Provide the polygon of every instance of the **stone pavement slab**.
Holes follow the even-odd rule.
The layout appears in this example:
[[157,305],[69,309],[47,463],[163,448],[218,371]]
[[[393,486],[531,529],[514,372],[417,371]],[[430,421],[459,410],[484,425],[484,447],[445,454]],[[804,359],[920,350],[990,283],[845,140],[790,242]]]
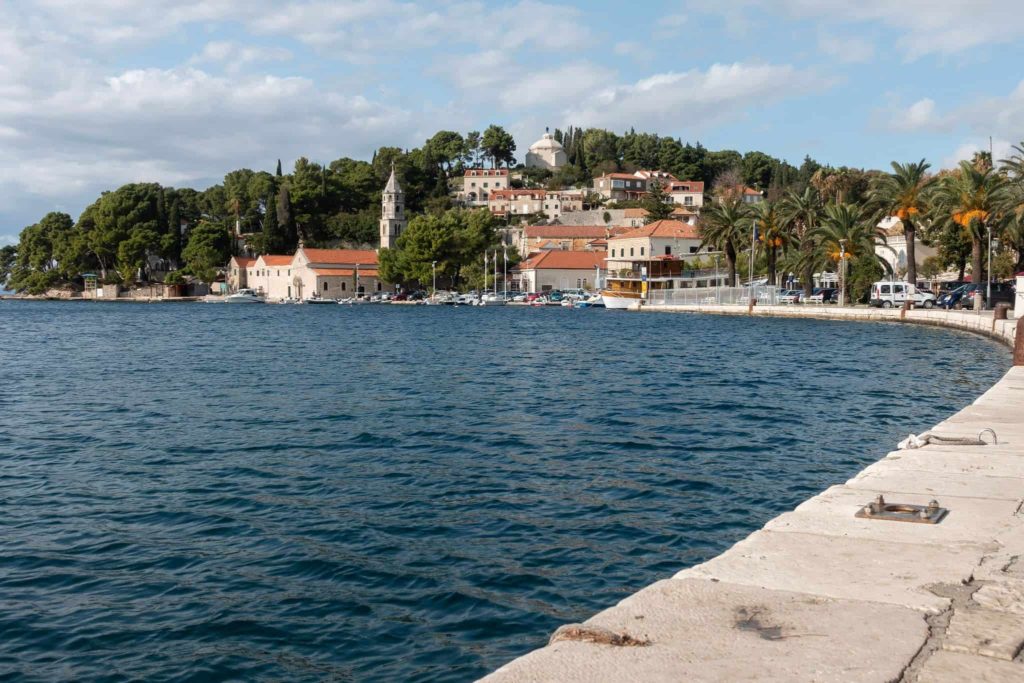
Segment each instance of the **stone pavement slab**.
[[916,471],[945,472],[991,476],[1014,477],[1022,480],[1022,497],[1024,497],[1024,458],[1019,454],[1021,449],[1004,444],[997,446],[974,447],[956,446],[940,446],[930,445],[924,448],[895,451],[888,454],[885,459],[869,467],[865,471],[871,470],[879,464],[885,463],[887,469],[899,469]]
[[974,602],[987,610],[1008,612],[1024,616],[1024,578],[1017,579],[1004,577],[1000,580],[985,584],[971,596]]
[[[900,543],[971,546],[979,558],[985,552],[998,548],[991,538],[1016,523],[1015,515],[1018,505],[1017,501],[949,497],[939,499],[940,504],[947,506],[949,511],[940,523],[936,525],[865,519],[854,517],[857,511],[872,500],[880,492],[841,486],[835,486],[799,505],[794,512],[783,514],[768,522],[764,529],[775,532],[793,532],[876,540]],[[892,495],[888,492],[883,492],[889,502],[925,505],[933,498],[930,494],[906,494]]]
[[943,547],[801,533],[758,531],[736,544],[726,552],[704,563],[677,573],[676,578],[703,578],[780,590],[794,591],[827,597],[889,603],[934,613],[945,610],[951,602],[927,590],[928,586],[941,583],[960,584],[969,580],[980,558],[978,549],[965,546]]
[[1024,615],[976,608],[955,611],[947,628],[942,648],[948,651],[982,655],[1008,661],[1013,659],[1024,644]]
[[1020,683],[1024,678],[1024,665],[1014,662],[1009,662],[982,656],[962,654],[943,651],[937,651],[925,662],[916,679],[922,683]]
[[514,661],[483,680],[490,682],[588,682],[771,681],[896,681],[927,637],[927,625],[921,613],[891,605],[826,599],[806,595],[710,581],[662,580],[588,620],[584,626],[629,635],[640,642],[649,641],[646,646],[619,646],[576,641],[559,641]]
[[915,493],[937,497],[950,496],[960,496],[1018,501],[1024,498],[1024,480],[1011,477],[993,477],[981,475],[943,472],[909,471],[890,467],[884,460],[867,468],[846,483],[848,487],[878,491],[890,491],[896,493]]

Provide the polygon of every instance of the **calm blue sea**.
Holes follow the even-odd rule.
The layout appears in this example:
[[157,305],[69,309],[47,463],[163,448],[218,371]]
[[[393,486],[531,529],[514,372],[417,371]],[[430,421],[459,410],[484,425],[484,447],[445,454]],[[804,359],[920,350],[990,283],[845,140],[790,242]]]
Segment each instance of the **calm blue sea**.
[[1009,367],[1009,351],[983,338],[923,327],[529,308],[149,305],[0,301],[0,678],[30,681],[321,681],[467,681],[541,644],[559,624],[581,620],[645,585],[720,552],[774,516],[881,457],[909,432],[921,431],[973,400]]

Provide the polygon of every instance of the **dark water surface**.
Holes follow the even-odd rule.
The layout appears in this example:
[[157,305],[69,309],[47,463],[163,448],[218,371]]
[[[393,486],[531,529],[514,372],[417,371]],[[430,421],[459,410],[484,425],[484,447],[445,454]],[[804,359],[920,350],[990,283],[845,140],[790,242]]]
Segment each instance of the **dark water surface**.
[[0,677],[23,680],[370,680],[469,681],[542,643],[557,625],[585,618],[645,585],[720,552],[770,518],[882,456],[910,431],[921,431],[973,400],[1007,369],[1008,350],[980,337],[915,326],[515,308],[148,305],[0,302]]

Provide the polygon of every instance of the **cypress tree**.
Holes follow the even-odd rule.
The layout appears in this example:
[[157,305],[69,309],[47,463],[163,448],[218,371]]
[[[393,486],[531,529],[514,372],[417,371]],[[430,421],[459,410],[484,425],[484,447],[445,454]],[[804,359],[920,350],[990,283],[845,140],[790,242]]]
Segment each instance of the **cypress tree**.
[[276,172],[276,176],[278,177],[282,177],[282,166],[281,161],[279,158],[277,161]]
[[298,237],[292,213],[292,209],[288,184],[283,184],[279,192],[277,198],[276,217],[278,228],[284,239],[283,250],[290,251],[294,249],[298,242]]
[[266,205],[267,209],[264,217],[263,226],[263,238],[264,247],[268,253],[277,253],[284,250],[284,236],[280,231],[277,212],[278,212],[277,206],[278,198],[272,193],[266,198]]

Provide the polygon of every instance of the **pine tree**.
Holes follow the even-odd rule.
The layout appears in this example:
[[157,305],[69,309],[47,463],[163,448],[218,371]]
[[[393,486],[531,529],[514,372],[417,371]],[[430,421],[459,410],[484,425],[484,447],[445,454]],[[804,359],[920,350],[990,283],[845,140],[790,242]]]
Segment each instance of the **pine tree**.
[[280,178],[281,176],[282,178],[282,166],[281,161],[279,158],[277,161],[276,172],[276,176]]
[[664,191],[660,183],[655,181],[651,184],[647,194],[641,202],[643,208],[647,210],[648,214],[644,221],[648,224],[660,220],[668,219],[671,215],[675,207],[671,199]]

